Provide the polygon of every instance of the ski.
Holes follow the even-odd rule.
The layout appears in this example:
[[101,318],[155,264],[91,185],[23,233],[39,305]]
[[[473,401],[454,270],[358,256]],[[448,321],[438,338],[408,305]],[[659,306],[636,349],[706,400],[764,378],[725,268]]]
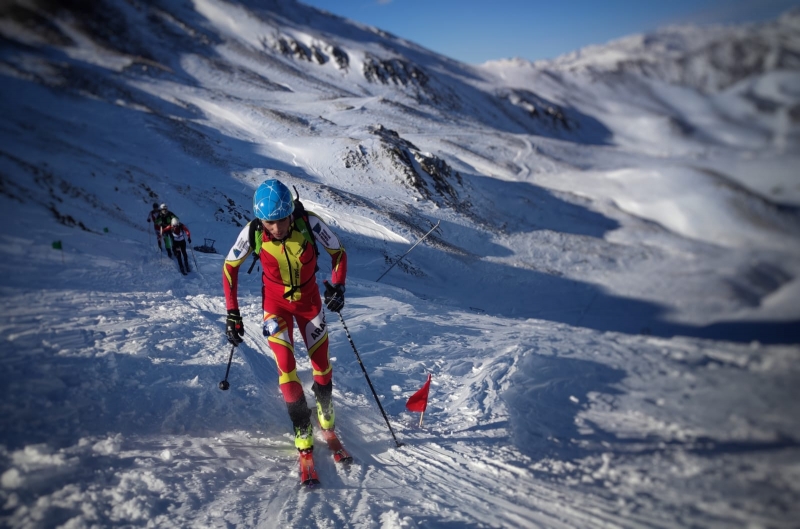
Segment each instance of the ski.
[[353,459],[351,455],[346,451],[334,430],[321,430],[322,435],[326,442],[329,449],[332,451],[335,462],[340,463],[350,463]]
[[310,488],[319,484],[320,482],[314,466],[313,454],[312,450],[303,450],[299,452],[300,478],[301,484]]

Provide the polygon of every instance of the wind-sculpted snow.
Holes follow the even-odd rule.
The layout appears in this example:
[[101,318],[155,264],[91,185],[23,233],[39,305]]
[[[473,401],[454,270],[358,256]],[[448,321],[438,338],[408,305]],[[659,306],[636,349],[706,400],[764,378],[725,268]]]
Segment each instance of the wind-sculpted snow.
[[[0,370],[0,525],[11,527],[566,527],[794,527],[800,516],[800,430],[796,404],[800,398],[800,260],[794,70],[759,72],[714,95],[645,75],[603,75],[599,84],[568,68],[504,62],[479,68],[459,64],[397,37],[288,1],[60,2],[37,0],[4,5],[0,22]],[[260,267],[243,266],[239,290],[246,341],[233,352],[228,391],[219,391],[231,349],[224,336],[223,257],[250,217],[253,190],[267,178],[280,178],[338,234],[349,254],[344,316],[361,364],[335,314],[327,314],[338,432],[356,462],[337,467],[320,437],[314,449],[322,487],[299,489],[295,449],[272,355],[261,334]],[[192,231],[187,278],[157,246],[147,215],[154,203],[166,203]],[[423,420],[404,406],[431,373],[431,394]],[[655,60],[654,39],[624,41],[629,56]],[[299,376],[310,398],[311,367],[297,335]],[[360,366],[365,367],[401,446],[396,446]],[[734,29],[735,43],[759,38],[761,28]],[[605,65],[583,54],[587,68],[599,72]],[[707,35],[724,48],[725,30]],[[218,254],[195,249],[213,240]],[[331,273],[323,255],[318,280]]]

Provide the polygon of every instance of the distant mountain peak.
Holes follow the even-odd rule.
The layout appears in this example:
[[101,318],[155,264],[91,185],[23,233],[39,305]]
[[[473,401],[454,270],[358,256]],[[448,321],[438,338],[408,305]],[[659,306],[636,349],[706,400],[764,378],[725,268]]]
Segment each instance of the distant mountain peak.
[[706,93],[718,92],[748,77],[776,70],[800,70],[800,8],[793,8],[774,21],[733,25],[671,25],[649,33],[631,35],[600,45],[591,45],[553,59],[533,62],[517,58],[485,63],[485,67],[495,71],[507,69],[523,69],[584,74],[594,77],[608,75],[633,74],[691,87]]

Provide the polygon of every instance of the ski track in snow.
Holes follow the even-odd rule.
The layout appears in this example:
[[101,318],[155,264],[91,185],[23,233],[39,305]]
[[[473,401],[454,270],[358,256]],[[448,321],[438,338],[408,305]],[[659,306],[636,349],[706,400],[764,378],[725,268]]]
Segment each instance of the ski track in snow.
[[[220,257],[200,255],[201,273],[182,278],[155,256],[125,274],[113,268],[95,278],[75,281],[79,258],[48,279],[54,285],[67,280],[86,287],[34,296],[22,286],[2,286],[8,310],[3,317],[5,395],[28,394],[27,406],[9,397],[3,401],[7,469],[1,474],[7,509],[38,496],[38,510],[12,510],[5,520],[13,526],[39,526],[79,517],[113,525],[120,522],[211,526],[285,524],[300,527],[420,526],[453,523],[469,526],[523,526],[570,527],[603,523],[621,527],[676,527],[689,520],[747,520],[758,505],[740,493],[745,477],[775,458],[796,453],[793,444],[769,433],[770,417],[744,419],[741,447],[723,417],[704,416],[700,405],[678,422],[672,412],[659,420],[657,411],[683,399],[731,399],[730,383],[750,385],[760,373],[775,383],[775,394],[760,384],[741,398],[761,401],[766,411],[791,410],[792,402],[778,399],[786,371],[796,373],[796,351],[778,347],[765,356],[742,346],[719,347],[708,353],[693,340],[674,341],[582,331],[565,334],[546,322],[515,322],[457,311],[443,311],[433,303],[384,296],[381,287],[352,281],[346,320],[403,446],[396,450],[343,333],[332,321],[331,335],[339,432],[356,460],[349,468],[336,465],[319,439],[315,457],[323,485],[307,490],[297,486],[296,459],[266,344],[249,334],[234,356],[228,393],[216,390],[229,351],[220,334],[223,313],[219,296],[208,296]],[[428,412],[422,430],[403,408],[404,399],[429,371],[436,373]],[[775,507],[760,513],[760,523],[778,526],[792,505],[792,493],[769,489]],[[721,512],[718,498],[695,504],[692,494],[724,478],[733,496]],[[149,275],[164,291],[105,292],[91,289],[92,284],[137,284]],[[796,466],[770,467],[769,482],[795,490]],[[247,329],[257,326],[257,295],[242,296]],[[301,378],[307,383],[311,376],[298,351]],[[762,446],[751,438],[754,429],[763,433]],[[499,346],[498,354],[487,358],[482,351]],[[45,523],[36,519],[37,512],[49,513]],[[698,382],[672,385],[674,378]],[[685,492],[670,481],[682,479]],[[666,373],[666,383],[653,375]]]

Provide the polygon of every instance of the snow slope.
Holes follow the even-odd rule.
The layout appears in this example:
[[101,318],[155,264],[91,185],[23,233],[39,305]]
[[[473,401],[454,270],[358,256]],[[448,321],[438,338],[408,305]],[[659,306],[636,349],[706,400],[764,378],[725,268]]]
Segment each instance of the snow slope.
[[[7,378],[0,395],[0,522],[8,527],[688,527],[793,527],[800,514],[799,392],[800,250],[796,68],[790,64],[753,73],[712,94],[672,78],[627,74],[594,78],[581,71],[507,61],[472,68],[382,32],[288,1],[120,1],[61,4],[28,0],[3,5],[0,23],[0,253],[0,361]],[[298,490],[295,452],[273,362],[258,329],[260,294],[257,274],[242,277],[240,299],[248,335],[233,356],[229,392],[218,391],[230,349],[223,335],[222,256],[249,217],[253,188],[272,175],[296,186],[306,206],[329,220],[351,256],[344,321],[402,447],[396,447],[337,316],[328,314],[338,431],[356,462],[337,468],[319,439],[316,452],[322,487]],[[193,251],[188,278],[156,247],[146,217],[153,202],[166,202],[192,231],[194,247],[213,240],[218,254]],[[434,375],[423,426],[403,405],[429,373]],[[375,280],[439,220],[441,227],[382,279]],[[658,54],[632,37],[624,52],[657,60]],[[760,38],[759,27],[729,28],[735,38]],[[298,346],[300,376],[310,394],[310,368]],[[585,57],[593,72],[605,65]]]

